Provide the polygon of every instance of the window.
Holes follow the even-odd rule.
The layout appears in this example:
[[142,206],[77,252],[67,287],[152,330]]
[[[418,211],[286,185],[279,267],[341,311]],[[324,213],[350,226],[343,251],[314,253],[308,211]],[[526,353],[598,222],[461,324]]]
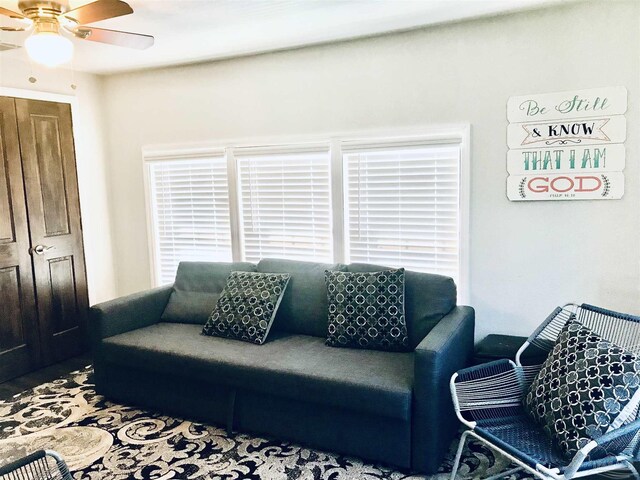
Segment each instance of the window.
[[262,258],[271,257],[327,262],[366,262],[450,276],[457,282],[461,302],[467,295],[468,238],[467,233],[468,211],[469,127],[462,126],[396,136],[316,137],[294,143],[281,141],[225,145],[211,149],[146,150],[150,235],[156,284],[171,283],[180,260],[229,261],[258,261]]
[[412,270],[442,274],[453,277],[457,283],[459,275],[459,175],[460,150],[458,146],[426,145],[387,146],[383,145],[363,145],[355,147],[343,147],[345,175],[345,229],[347,240],[346,250],[349,262],[363,262],[402,267]]
[[246,261],[257,262],[262,258],[269,257],[332,262],[332,250],[330,190],[330,159],[328,147],[321,151],[260,151],[241,149],[233,151],[237,161],[240,204],[240,213],[243,256]]
[[232,261],[230,228],[229,199],[226,160],[223,156],[216,158],[167,160],[149,162],[150,195],[152,218],[152,228],[154,233],[155,281],[158,285],[173,283],[178,263],[183,260],[202,261]]

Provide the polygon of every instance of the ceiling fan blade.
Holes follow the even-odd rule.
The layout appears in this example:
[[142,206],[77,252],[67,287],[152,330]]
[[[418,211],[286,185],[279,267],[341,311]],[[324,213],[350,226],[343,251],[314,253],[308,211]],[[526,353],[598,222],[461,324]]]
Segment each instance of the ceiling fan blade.
[[8,50],[11,50],[21,48],[20,46],[12,44],[1,42],[0,43],[0,52]]
[[97,1],[87,4],[67,12],[62,15],[80,24],[85,24],[130,14],[133,13],[133,9],[126,3],[120,0],[97,0]]
[[91,27],[81,26],[71,31],[74,35],[80,38],[91,41],[116,45],[124,47],[133,48],[142,50],[151,47],[154,43],[154,37],[149,35],[95,28]]
[[0,31],[15,32],[19,32],[27,30],[25,28],[13,27],[0,27]]
[[2,7],[1,7],[0,8],[0,15],[9,16],[7,17],[18,19],[23,19],[27,18],[22,14]]

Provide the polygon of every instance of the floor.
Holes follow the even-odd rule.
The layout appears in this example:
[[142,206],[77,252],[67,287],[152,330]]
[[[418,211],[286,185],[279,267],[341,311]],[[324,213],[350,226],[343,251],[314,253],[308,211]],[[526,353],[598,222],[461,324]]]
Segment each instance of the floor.
[[52,365],[0,384],[0,400],[5,400],[10,398],[17,394],[40,385],[57,379],[73,371],[83,368],[91,363],[91,358],[89,354],[83,354],[83,355],[69,359],[59,363]]
[[[8,400],[17,394],[45,383],[53,381],[65,376],[71,372],[82,369],[92,363],[89,353],[50,366],[0,384],[0,400]],[[595,480],[603,478],[599,476],[587,477]],[[640,468],[640,464],[636,464],[636,468]]]
[[[106,400],[95,392],[91,366],[77,370],[53,382],[45,383],[0,403],[0,463],[16,460],[40,448],[53,449],[65,459],[75,478],[121,480],[163,478],[203,480],[212,478],[268,480],[324,480],[328,479],[359,480],[449,480],[451,460],[444,463],[442,473],[427,477],[416,475],[408,476],[408,472],[346,456],[314,449],[278,439],[242,432],[228,435],[223,427],[165,415],[159,412]],[[507,468],[509,462],[495,457],[480,445],[475,445],[463,459],[463,471],[471,473],[468,478],[486,478]],[[66,368],[73,368],[67,361]]]

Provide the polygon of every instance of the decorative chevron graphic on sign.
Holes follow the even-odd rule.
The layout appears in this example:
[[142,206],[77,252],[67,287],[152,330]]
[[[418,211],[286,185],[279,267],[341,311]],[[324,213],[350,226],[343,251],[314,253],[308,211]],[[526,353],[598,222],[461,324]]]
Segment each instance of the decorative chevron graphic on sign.
[[567,121],[557,121],[534,123],[513,124],[508,126],[508,141],[509,147],[514,149],[535,146],[559,146],[593,144],[615,143],[624,142],[626,135],[626,121],[624,115],[605,118]]
[[530,124],[526,124],[522,125],[523,129],[527,132],[527,136],[522,143],[524,145],[535,143],[543,142],[547,145],[551,145],[555,143],[563,145],[569,143],[580,143],[584,140],[589,141],[611,141],[602,128],[608,123],[610,119],[598,119],[589,121],[577,122]]

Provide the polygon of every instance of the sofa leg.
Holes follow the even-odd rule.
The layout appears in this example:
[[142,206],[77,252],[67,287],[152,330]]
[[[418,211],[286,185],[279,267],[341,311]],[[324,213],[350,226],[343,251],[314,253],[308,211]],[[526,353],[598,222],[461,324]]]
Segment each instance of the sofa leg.
[[226,431],[228,436],[232,436],[233,432],[234,415],[235,407],[236,394],[236,390],[234,388],[229,394],[228,400],[227,411]]

